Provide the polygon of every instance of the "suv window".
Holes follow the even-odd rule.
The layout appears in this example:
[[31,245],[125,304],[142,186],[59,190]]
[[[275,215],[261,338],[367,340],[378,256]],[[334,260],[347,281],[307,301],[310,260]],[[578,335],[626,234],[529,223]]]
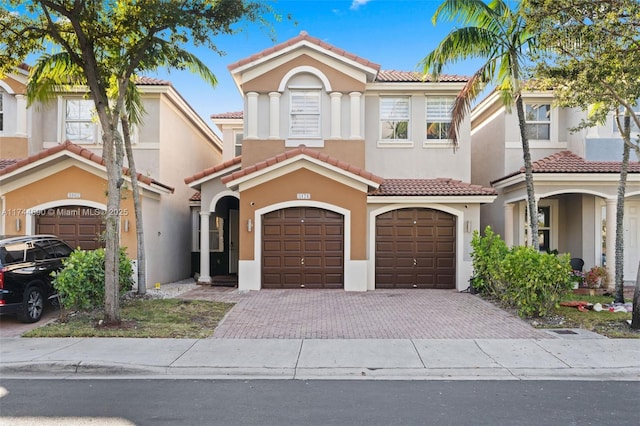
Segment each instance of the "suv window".
[[34,246],[28,248],[27,250],[26,257],[26,261],[32,262],[35,261],[47,259],[49,257],[46,251],[34,245]]
[[0,259],[3,265],[7,265],[9,264],[23,262],[26,250],[26,244],[23,242],[18,242],[20,243],[9,244],[0,248]]
[[51,245],[49,250],[53,258],[62,258],[67,257],[71,254],[73,250],[66,244],[60,241],[56,240],[50,240]]

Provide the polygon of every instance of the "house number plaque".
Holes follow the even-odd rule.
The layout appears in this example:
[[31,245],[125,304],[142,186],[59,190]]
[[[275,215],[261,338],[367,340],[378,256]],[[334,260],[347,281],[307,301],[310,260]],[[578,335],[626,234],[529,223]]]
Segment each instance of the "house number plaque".
[[306,200],[311,199],[311,194],[309,193],[298,193],[297,195],[297,199],[302,200]]

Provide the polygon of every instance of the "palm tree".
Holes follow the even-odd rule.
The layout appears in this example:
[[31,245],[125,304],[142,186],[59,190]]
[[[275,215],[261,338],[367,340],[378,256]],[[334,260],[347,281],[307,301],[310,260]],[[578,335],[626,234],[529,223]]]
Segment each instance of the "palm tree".
[[479,58],[486,61],[468,81],[457,97],[452,110],[452,124],[449,130],[449,137],[457,147],[459,127],[470,111],[470,106],[488,83],[494,82],[502,103],[508,112],[515,103],[519,124],[522,144],[528,207],[532,244],[534,248],[539,249],[537,211],[534,188],[532,167],[522,94],[522,81],[524,65],[528,58],[529,53],[535,50],[537,45],[537,37],[527,29],[525,21],[522,16],[520,6],[513,12],[504,0],[493,0],[488,3],[478,0],[445,0],[437,9],[432,19],[435,26],[440,19],[459,22],[463,27],[454,29],[441,41],[439,45],[420,62],[424,74],[431,74],[435,80],[439,77],[445,65],[469,58]]

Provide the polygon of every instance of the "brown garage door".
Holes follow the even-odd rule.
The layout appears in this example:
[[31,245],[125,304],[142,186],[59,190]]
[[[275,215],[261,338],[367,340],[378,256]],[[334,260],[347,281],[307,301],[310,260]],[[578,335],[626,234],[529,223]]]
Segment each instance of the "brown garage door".
[[103,210],[81,206],[63,206],[45,210],[42,215],[37,216],[36,223],[36,232],[40,234],[52,234],[58,236],[74,248],[79,247],[86,250],[90,250],[105,246],[100,238],[105,228],[103,221]]
[[343,218],[340,214],[317,208],[295,207],[272,212],[263,216],[262,243],[262,288],[343,288]]
[[376,288],[433,288],[450,289],[455,288],[456,257],[455,252],[455,228],[456,220],[454,216],[437,210],[418,208],[409,208],[396,210],[380,215],[376,219]]

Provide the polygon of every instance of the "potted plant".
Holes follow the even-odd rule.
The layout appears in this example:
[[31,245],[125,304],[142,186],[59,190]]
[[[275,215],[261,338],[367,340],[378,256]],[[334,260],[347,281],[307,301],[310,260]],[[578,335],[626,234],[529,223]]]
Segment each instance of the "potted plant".
[[606,279],[607,273],[606,268],[599,266],[593,266],[585,275],[585,281],[588,288],[593,289],[595,294],[595,289],[601,287],[604,279]]
[[570,281],[571,281],[573,285],[573,289],[577,289],[584,286],[584,274],[582,271],[578,270],[573,270],[571,273]]

